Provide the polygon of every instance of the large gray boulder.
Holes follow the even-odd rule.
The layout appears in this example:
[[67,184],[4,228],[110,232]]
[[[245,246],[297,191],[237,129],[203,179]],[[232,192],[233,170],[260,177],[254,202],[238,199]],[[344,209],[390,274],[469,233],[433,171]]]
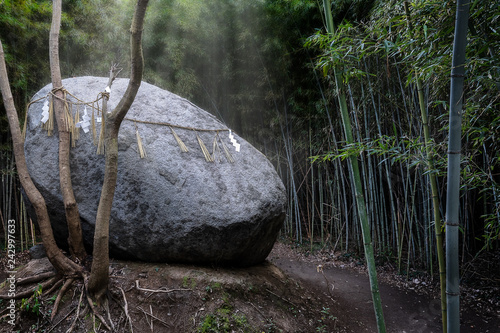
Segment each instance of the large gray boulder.
[[[238,153],[225,130],[220,132],[215,163],[206,161],[197,139],[197,133],[211,153],[216,131],[196,131],[180,128],[185,127],[209,130],[228,128],[210,114],[177,95],[143,82],[126,118],[149,122],[153,124],[124,120],[120,129],[119,144],[118,178],[110,223],[110,254],[116,258],[160,262],[203,263],[246,266],[258,263],[265,259],[272,248],[285,216],[285,191],[282,182],[266,157],[242,138],[233,133],[236,142],[241,145]],[[66,244],[67,230],[59,180],[58,163],[58,134],[49,137],[41,125],[43,100],[32,104],[29,108],[25,152],[30,174],[46,201],[56,238],[62,247]],[[87,133],[80,129],[80,138],[71,150],[72,181],[80,212],[85,245],[91,251],[97,209],[104,175],[104,156],[96,154],[91,130]],[[106,88],[107,78],[80,77],[63,80],[63,88],[82,101],[92,101]],[[109,105],[116,106],[128,83],[128,79],[118,79],[113,83]],[[178,126],[173,128],[190,151],[183,153],[166,123]],[[139,158],[136,136],[137,127],[147,154],[144,159]],[[47,85],[34,96],[33,101],[50,93],[53,86]],[[232,154],[233,164],[225,157],[222,140]],[[72,112],[79,108],[80,121],[84,113],[84,107],[73,105]],[[87,113],[91,115],[91,108],[87,106]]]

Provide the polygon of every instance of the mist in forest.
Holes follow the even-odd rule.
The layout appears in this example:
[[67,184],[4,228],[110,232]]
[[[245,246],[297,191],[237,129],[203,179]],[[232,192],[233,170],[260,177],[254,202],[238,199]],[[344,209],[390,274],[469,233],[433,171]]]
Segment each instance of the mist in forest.
[[[276,116],[273,89],[280,90],[278,86],[274,87],[272,73],[284,65],[276,37],[272,35],[272,25],[267,14],[264,1],[245,1],[223,0],[210,1],[192,0],[176,0],[172,1],[154,1],[150,3],[147,14],[143,40],[145,67],[144,80],[186,98],[214,115],[240,135],[259,146],[265,145],[265,131],[269,128],[270,118]],[[106,76],[110,62],[119,62],[124,68],[122,76],[128,76],[128,29],[134,1],[122,0],[103,7],[101,13],[102,35],[89,46],[86,59],[80,59],[82,52],[77,48],[65,47],[61,54],[66,66],[66,71],[70,76],[87,75]]]

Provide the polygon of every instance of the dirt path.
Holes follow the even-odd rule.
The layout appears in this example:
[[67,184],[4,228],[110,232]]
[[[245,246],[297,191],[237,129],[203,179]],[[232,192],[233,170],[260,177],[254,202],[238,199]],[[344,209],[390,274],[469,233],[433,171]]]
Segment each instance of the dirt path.
[[[366,274],[349,268],[342,268],[337,264],[331,262],[326,264],[315,258],[308,259],[299,256],[285,245],[278,242],[268,259],[291,277],[300,280],[304,285],[322,292],[331,300],[325,307],[330,307],[341,322],[348,323],[353,332],[377,332],[368,278]],[[413,332],[426,333],[441,332],[440,313],[440,304],[438,299],[433,299],[425,295],[420,295],[412,290],[403,290],[389,284],[380,282],[380,291],[384,308],[384,314],[388,332],[408,333]],[[500,319],[486,320],[479,315],[472,309],[463,309],[461,333],[500,332]],[[318,265],[322,265],[322,272],[318,270]]]

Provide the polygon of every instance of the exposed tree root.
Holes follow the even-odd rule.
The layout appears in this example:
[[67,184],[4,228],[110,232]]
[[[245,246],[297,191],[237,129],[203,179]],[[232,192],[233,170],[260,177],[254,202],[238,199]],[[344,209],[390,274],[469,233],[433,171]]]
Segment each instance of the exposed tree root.
[[[89,294],[87,286],[88,279],[83,275],[83,285],[78,304],[75,317],[70,327],[67,331],[67,333],[71,333],[75,328],[79,318],[81,317],[82,313],[86,313],[89,308],[92,314],[93,325],[95,329],[99,329],[96,325],[96,316],[105,329],[112,332],[116,330],[115,329],[111,316],[108,299],[106,296],[104,299],[101,307],[97,308],[94,301],[92,299]],[[57,314],[59,305],[65,293],[75,282],[75,278],[73,277],[65,281],[63,286],[59,292],[52,310],[51,320],[53,320]],[[132,321],[128,312],[128,305],[123,291],[120,287],[120,289],[124,298],[126,307],[123,307],[128,322],[130,326],[131,332],[133,332]],[[80,311],[84,294],[86,298],[86,306],[84,310]],[[73,308],[70,312],[71,313],[75,312],[75,308]],[[70,315],[68,313],[65,318]],[[102,310],[103,313],[99,312]],[[60,323],[59,321],[56,325]]]
[[52,272],[47,272],[33,276],[28,277],[24,278],[17,279],[16,282],[17,286],[23,285],[25,284],[34,283],[53,277],[58,273],[50,271]]
[[51,320],[53,320],[56,314],[61,300],[64,295],[73,282],[74,280],[73,278],[69,278],[69,279],[65,281],[63,286],[60,290],[56,299],[54,303],[53,310],[52,308]]
[[[62,299],[69,289],[75,285],[76,280],[83,279],[82,287],[79,298],[78,305],[63,315],[63,317],[53,324],[48,332],[53,330],[71,315],[75,315],[72,320],[71,325],[65,333],[70,333],[74,331],[79,321],[86,312],[90,311],[92,315],[94,327],[102,325],[102,329],[112,332],[116,329],[111,316],[108,297],[104,297],[102,305],[97,308],[88,291],[87,284],[88,280],[85,275],[65,277],[66,280],[60,275],[53,272],[47,272],[36,276],[31,276],[16,281],[18,285],[24,285],[26,290],[19,292],[13,297],[6,295],[0,295],[0,299],[32,299],[34,294],[33,288],[29,288],[28,284],[35,284],[44,281],[38,284],[43,292],[43,298],[46,299],[58,289],[57,296],[52,307],[50,318],[47,315],[46,320],[52,322],[58,314]],[[125,327],[129,327],[130,332],[133,333],[133,322],[129,312],[129,307],[125,292],[121,287],[118,287],[123,299],[123,306],[121,301],[116,299],[114,300],[123,310],[125,317]],[[156,293],[167,293],[182,290],[191,290],[189,289],[178,289],[166,290],[162,289],[156,290],[139,287],[139,281],[136,281],[136,285],[131,288],[151,294]],[[147,314],[147,319],[151,327],[154,320],[168,327],[171,326],[157,317],[151,312],[146,312],[140,309]],[[82,305],[86,306],[82,311]],[[99,319],[96,324],[96,317]],[[85,296],[86,301],[83,300]]]
[[51,294],[63,284],[63,279],[61,279],[57,281],[50,289],[45,292],[43,293],[48,296],[49,295]]
[[168,289],[170,290],[164,289],[157,289],[155,290],[151,289],[143,288],[139,286],[139,280],[136,280],[136,288],[137,290],[152,293],[168,293],[176,291],[193,291],[190,289]]
[[[107,323],[103,316],[100,314],[99,313],[95,308],[92,300],[88,294],[88,291],[87,294],[87,298],[88,304],[93,314],[98,317],[98,318],[108,331],[111,331],[112,329]],[[94,332],[95,330],[95,318],[94,320]]]
[[111,316],[109,306],[109,298],[105,298],[104,304],[104,308],[108,318],[109,322],[110,325],[112,330],[114,331],[115,329]]
[[[0,299],[20,299],[30,297],[33,295],[33,289],[28,289],[26,290],[21,292],[17,292],[14,296],[4,295],[0,295]],[[51,286],[61,279],[60,278],[59,276],[53,276],[52,278],[42,283],[41,282],[42,290],[43,290]]]

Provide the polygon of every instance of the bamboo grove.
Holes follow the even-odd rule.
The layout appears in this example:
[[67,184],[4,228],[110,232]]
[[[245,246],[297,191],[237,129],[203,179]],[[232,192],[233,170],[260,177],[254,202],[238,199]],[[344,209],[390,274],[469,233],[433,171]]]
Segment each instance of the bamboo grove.
[[[368,20],[344,22],[332,37],[320,32],[308,38],[305,46],[320,52],[314,63],[316,75],[321,76],[332,68],[341,66],[346,86],[351,119],[354,129],[355,143],[346,145],[341,134],[340,120],[332,118],[336,112],[334,83],[323,80],[317,83],[325,103],[320,107],[323,116],[312,115],[297,128],[298,121],[285,116],[281,118],[286,128],[302,135],[283,135],[287,168],[282,168],[289,192],[289,213],[285,232],[299,241],[306,239],[315,247],[331,246],[336,250],[359,253],[362,248],[361,230],[358,225],[353,186],[348,176],[347,158],[354,155],[359,157],[374,245],[380,258],[394,259],[402,272],[412,266],[425,267],[431,272],[437,267],[435,232],[430,179],[435,175],[441,216],[443,216],[446,197],[446,163],[449,84],[455,5],[452,1],[411,1],[409,9],[414,29],[409,28],[403,1],[378,4]],[[461,233],[461,254],[466,258],[482,250],[497,248],[500,233],[499,168],[500,101],[499,54],[493,50],[499,47],[498,21],[500,10],[498,3],[475,1],[471,6],[470,26],[476,27],[469,33],[462,133],[463,146],[460,207]],[[430,139],[426,146],[424,132],[427,125],[430,129]],[[421,104],[429,118],[422,120]],[[431,165],[426,153],[433,157]]]
[[[361,254],[364,248],[348,161],[352,155],[358,158],[375,254],[379,261],[390,260],[404,273],[414,266],[437,274],[436,219],[445,215],[449,87],[456,1],[418,0],[405,1],[347,0],[332,1],[332,10],[336,33],[327,35],[318,0],[203,1],[174,0],[167,3],[152,2],[144,42],[145,80],[177,93],[213,113],[266,154],[276,166],[287,188],[288,209],[282,235],[314,249],[327,248],[349,254]],[[465,260],[483,250],[498,249],[500,229],[500,54],[500,6],[497,1],[471,0],[463,102],[460,216],[460,253]],[[128,37],[117,34],[118,26],[127,24],[127,1],[80,0],[62,3],[67,16],[63,17],[61,65],[67,75],[104,75],[111,61],[120,61],[126,52],[102,46]],[[26,1],[21,3],[5,2],[1,4],[0,26],[5,32],[6,55],[18,109],[22,109],[32,93],[48,82],[48,61],[41,56],[27,59],[25,53],[47,55],[44,48],[50,1]],[[9,155],[4,113],[0,115],[2,142],[2,213],[20,221],[21,203]],[[346,146],[339,112],[334,78],[326,74],[337,67],[344,78],[345,94],[353,132],[353,143]],[[438,199],[439,215],[434,215],[433,198]],[[28,223],[24,229],[29,236],[32,227]],[[433,177],[435,181],[435,196],[430,184]]]

